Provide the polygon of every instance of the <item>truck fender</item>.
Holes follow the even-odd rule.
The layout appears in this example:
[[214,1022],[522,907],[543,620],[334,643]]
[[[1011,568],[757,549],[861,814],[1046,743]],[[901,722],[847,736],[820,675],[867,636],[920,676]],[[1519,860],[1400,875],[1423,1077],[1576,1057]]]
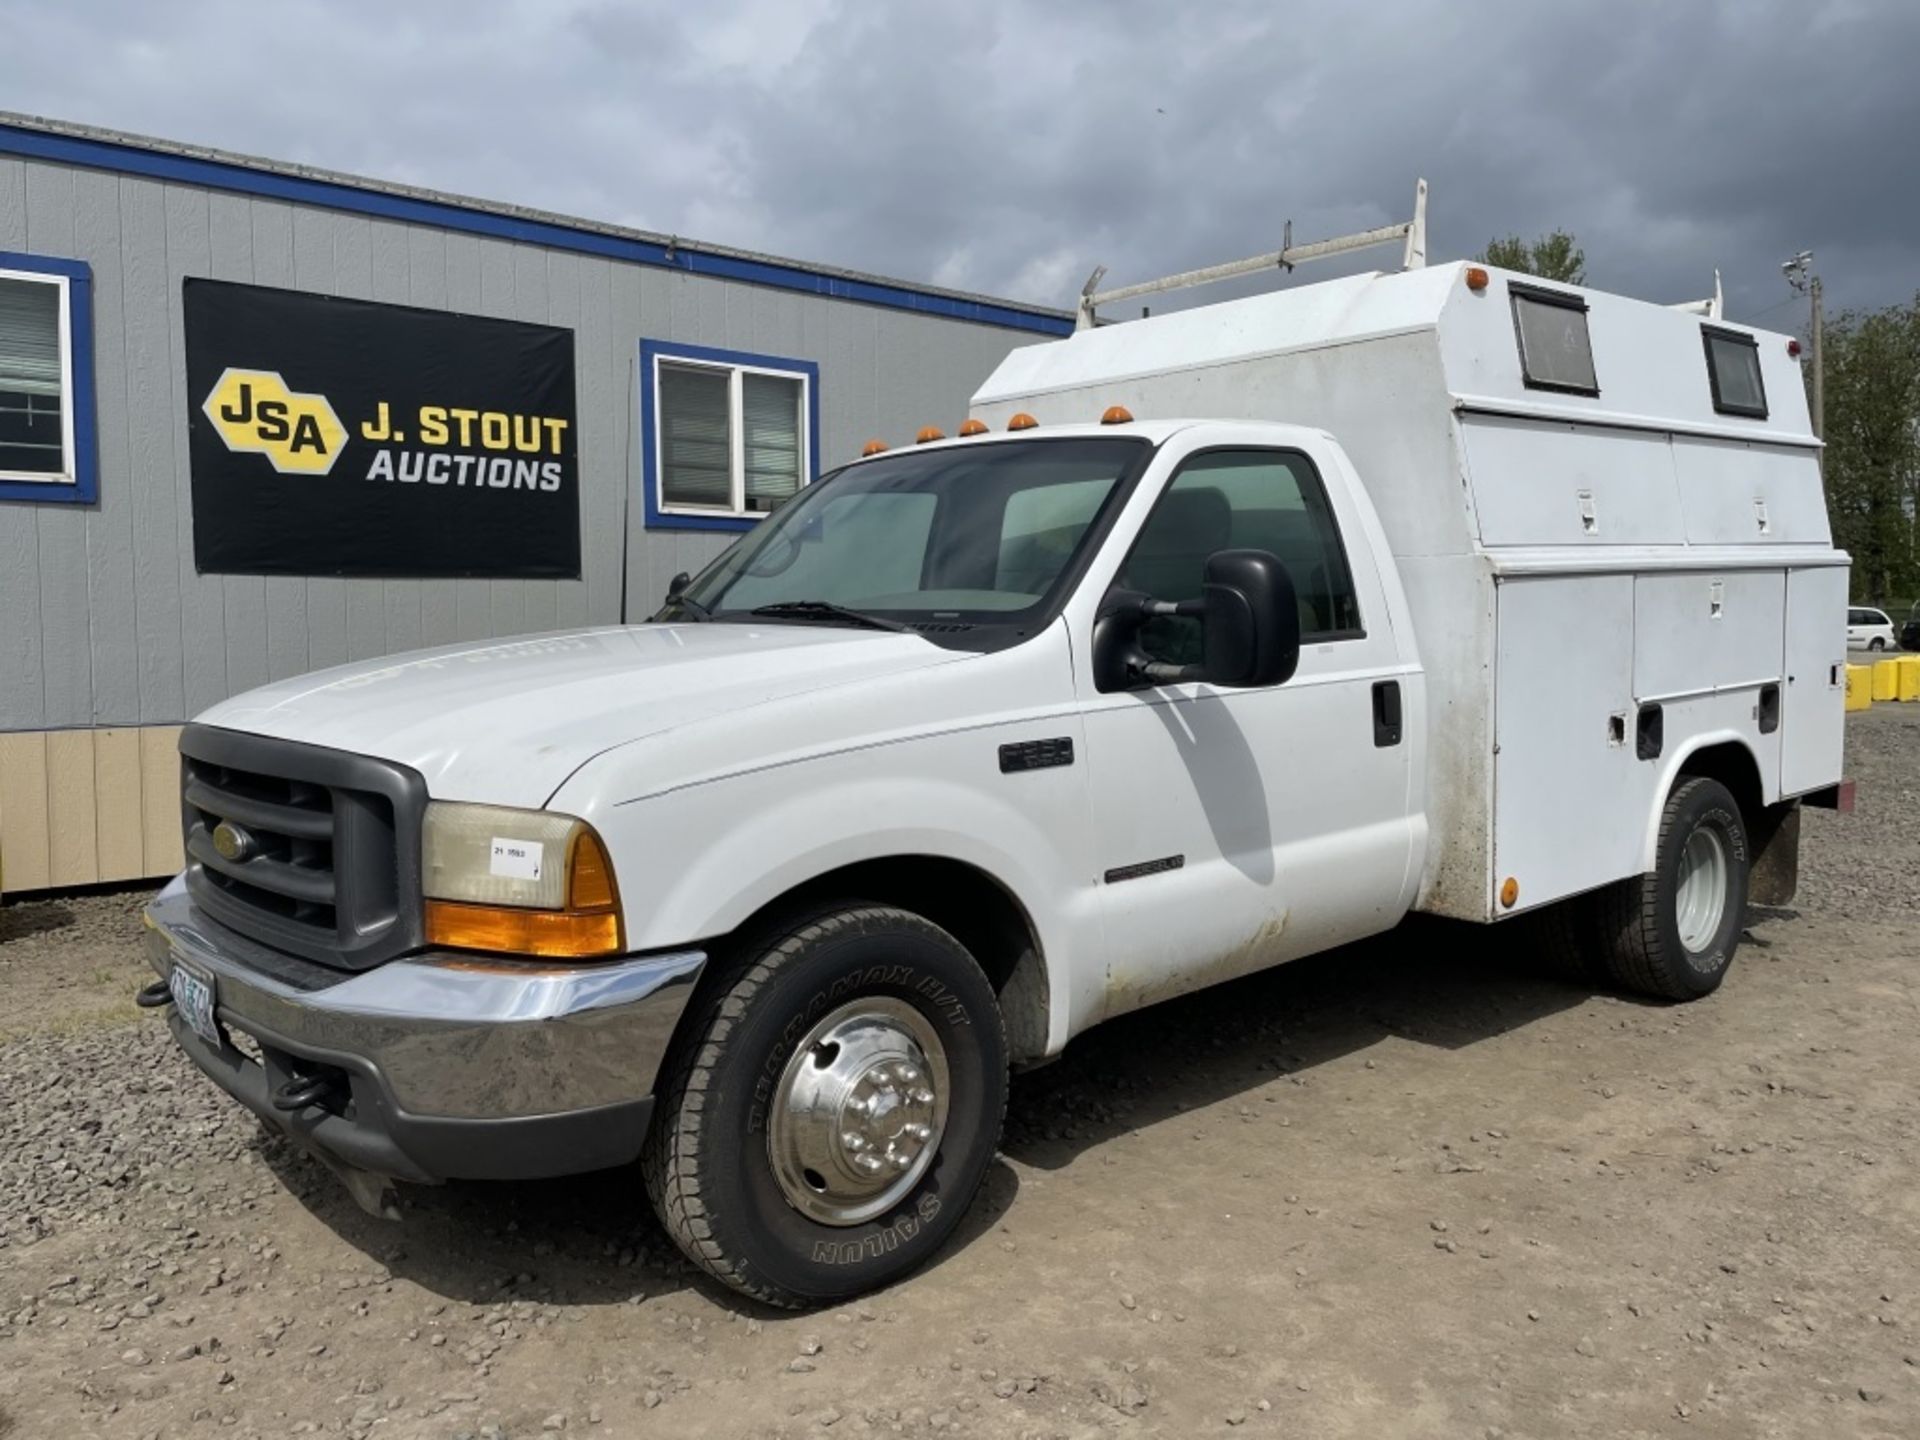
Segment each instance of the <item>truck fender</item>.
[[[827,874],[866,862],[923,857],[966,864],[1003,889],[1023,911],[1037,942],[1044,979],[1017,974],[1009,986],[1023,996],[1045,995],[1045,1048],[1050,1054],[1065,1044],[1069,988],[1059,970],[1070,952],[1075,909],[1091,911],[1085,884],[1077,884],[1055,840],[1025,813],[975,786],[938,776],[853,778],[841,772],[830,786],[773,794],[746,776],[731,795],[706,786],[629,806],[619,822],[642,853],[641,871],[675,876],[671,887],[657,892],[644,881],[621,889],[641,901],[630,914],[628,944],[638,950],[727,936],[765,908]],[[671,837],[672,854],[644,858],[660,837]],[[626,847],[616,838],[616,856]]]
[[[1760,765],[1747,738],[1738,731],[1723,728],[1689,736],[1685,744],[1662,758],[1660,777],[1646,821],[1641,852],[1640,874],[1651,873],[1656,866],[1661,819],[1666,802],[1681,774],[1687,771],[1689,759],[1705,749],[1731,743],[1745,754],[1759,776]],[[1759,817],[1748,817],[1749,826],[1756,824]]]

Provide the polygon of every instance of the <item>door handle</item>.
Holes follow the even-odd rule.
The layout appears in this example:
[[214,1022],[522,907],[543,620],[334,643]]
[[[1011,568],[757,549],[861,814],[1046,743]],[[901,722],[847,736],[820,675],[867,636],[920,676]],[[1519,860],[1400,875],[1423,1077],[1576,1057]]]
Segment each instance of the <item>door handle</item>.
[[1402,738],[1402,702],[1399,682],[1395,680],[1375,682],[1372,688],[1372,702],[1374,741],[1377,749],[1398,745]]

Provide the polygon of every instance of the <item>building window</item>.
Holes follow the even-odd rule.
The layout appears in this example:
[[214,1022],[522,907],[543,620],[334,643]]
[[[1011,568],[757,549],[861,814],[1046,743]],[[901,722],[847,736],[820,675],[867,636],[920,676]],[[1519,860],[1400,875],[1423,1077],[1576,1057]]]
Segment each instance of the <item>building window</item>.
[[812,480],[817,470],[818,366],[810,362],[648,341],[642,343],[642,413],[647,523],[650,528],[746,529]]
[[90,271],[84,263],[0,252],[0,500],[92,501],[95,496],[91,359]]
[[1525,385],[1531,388],[1594,396],[1599,394],[1590,342],[1587,302],[1578,295],[1512,282],[1508,285]]
[[1704,326],[1703,337],[1713,403],[1716,412],[1765,420],[1768,414],[1755,337],[1744,333]]

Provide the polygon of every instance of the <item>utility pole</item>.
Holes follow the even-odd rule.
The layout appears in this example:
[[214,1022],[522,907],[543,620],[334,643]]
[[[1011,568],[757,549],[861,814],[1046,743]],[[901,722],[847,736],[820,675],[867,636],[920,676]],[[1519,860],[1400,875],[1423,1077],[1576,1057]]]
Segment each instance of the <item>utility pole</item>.
[[1782,265],[1783,273],[1794,290],[1808,295],[1810,300],[1812,381],[1811,390],[1812,429],[1816,437],[1824,438],[1824,330],[1822,281],[1812,267],[1813,251],[1801,251]]

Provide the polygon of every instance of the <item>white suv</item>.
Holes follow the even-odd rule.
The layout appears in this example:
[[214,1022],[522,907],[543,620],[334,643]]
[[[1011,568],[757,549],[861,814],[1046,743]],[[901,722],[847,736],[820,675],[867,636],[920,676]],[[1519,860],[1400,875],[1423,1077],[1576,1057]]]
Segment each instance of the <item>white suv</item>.
[[1864,649],[1876,652],[1897,648],[1895,628],[1890,618],[1883,610],[1866,607],[1850,607],[1847,619],[1847,641],[1849,649]]

